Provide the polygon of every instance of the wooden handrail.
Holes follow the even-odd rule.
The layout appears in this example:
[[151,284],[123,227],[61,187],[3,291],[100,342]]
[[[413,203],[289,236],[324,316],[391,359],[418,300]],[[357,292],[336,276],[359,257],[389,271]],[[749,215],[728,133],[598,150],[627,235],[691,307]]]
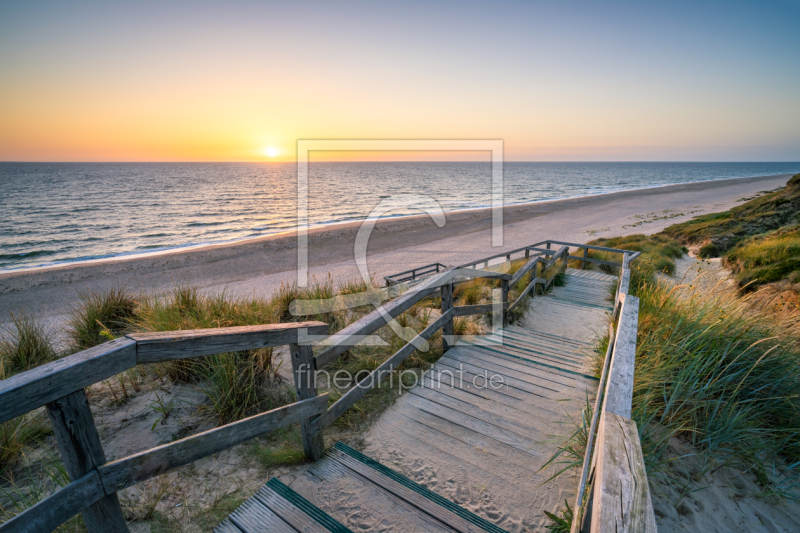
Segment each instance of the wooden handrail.
[[108,463],[98,468],[103,485],[107,493],[115,492],[220,451],[289,425],[317,415],[326,411],[328,402],[328,393],[297,402],[173,442]]
[[296,421],[308,420],[327,409],[327,396],[319,396],[299,402],[107,464],[84,391],[85,387],[141,364],[289,344],[295,346],[309,336],[327,334],[328,325],[320,322],[302,322],[212,329],[132,334],[74,354],[0,381],[0,423],[46,404],[63,462],[72,482],[65,487],[0,526],[0,532],[49,532],[79,512],[83,512],[85,525],[91,533],[124,533],[127,529],[116,494],[118,490]]
[[305,330],[310,335],[325,335],[329,325],[319,322],[301,322],[297,323],[276,324],[195,330],[133,334],[114,340],[43,365],[0,381],[0,424],[50,402],[141,364],[203,356],[212,354],[290,344],[298,341],[298,330]]
[[385,375],[389,373],[415,351],[420,342],[426,340],[442,327],[444,323],[456,316],[452,308],[442,315],[378,367],[341,397],[325,412],[313,420],[312,424],[315,430],[319,432],[331,424],[358,401],[366,393],[377,386]]

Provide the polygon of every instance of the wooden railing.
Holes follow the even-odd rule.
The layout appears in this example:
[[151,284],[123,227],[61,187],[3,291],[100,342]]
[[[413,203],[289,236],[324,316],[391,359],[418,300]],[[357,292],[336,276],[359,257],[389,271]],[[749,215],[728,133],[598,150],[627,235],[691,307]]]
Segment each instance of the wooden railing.
[[[90,533],[120,533],[128,531],[115,493],[125,488],[290,424],[300,422],[305,455],[316,461],[324,452],[323,431],[441,328],[445,351],[454,344],[454,317],[498,311],[505,326],[507,315],[538,285],[549,288],[557,274],[544,278],[545,273],[560,261],[564,265],[571,259],[627,267],[627,261],[639,255],[623,250],[545,240],[536,244],[442,271],[443,265],[435,264],[440,271],[420,280],[425,268],[408,271],[416,283],[405,292],[328,338],[328,326],[321,321],[198,330],[131,334],[0,381],[0,424],[46,404],[63,462],[72,482],[0,526],[0,533],[21,532],[49,532],[80,512]],[[107,462],[84,391],[86,387],[139,365],[282,345],[289,346],[298,402],[111,462]],[[441,297],[441,316],[427,327],[329,407],[327,395],[318,395],[315,373],[417,303],[436,294]],[[616,355],[610,370],[614,384],[605,398],[623,398],[611,401],[600,420],[597,454],[615,453],[614,438],[628,438],[622,444],[632,444],[636,431],[619,433],[620,422],[610,416],[624,417],[625,391],[612,393],[633,355]],[[499,297],[491,304],[453,306],[453,288],[474,278],[500,279]],[[635,344],[635,319],[631,323],[635,298],[627,296],[625,268],[621,268],[620,293],[616,300],[623,302],[620,324],[632,324]],[[488,262],[504,257],[509,262],[515,254],[525,254],[526,263],[512,275],[495,270]],[[587,257],[591,249],[621,254],[625,257],[619,264]],[[513,303],[508,301],[509,289],[530,272],[531,280]],[[596,469],[595,481],[609,476],[610,458]],[[621,340],[619,326],[616,344],[629,346],[630,326]],[[569,247],[585,250],[582,257],[569,255]],[[313,339],[325,339],[312,347]],[[602,509],[605,499],[594,505]],[[552,251],[552,243],[562,247]]]
[[45,405],[50,419],[63,463],[71,480],[69,484],[1,525],[0,532],[50,532],[78,513],[82,514],[89,533],[119,533],[128,531],[116,493],[120,490],[258,436],[322,413],[327,409],[327,395],[302,398],[298,402],[108,463],[83,389],[137,365],[289,344],[292,352],[310,352],[310,346],[298,344],[305,335],[326,335],[329,326],[320,322],[295,323],[167,332],[132,334],[74,354],[0,381],[0,424]]
[[572,533],[583,532],[656,532],[656,525],[642,449],[636,424],[631,418],[639,303],[638,298],[629,294],[630,275],[629,262],[640,254],[624,255],[617,287],[613,317],[609,329],[609,341],[595,403],[575,505]]
[[431,263],[433,264],[426,265],[384,277],[385,282],[387,286],[396,285],[402,283],[413,282],[421,278],[428,276],[432,274],[439,273],[447,269],[446,265],[439,263]]

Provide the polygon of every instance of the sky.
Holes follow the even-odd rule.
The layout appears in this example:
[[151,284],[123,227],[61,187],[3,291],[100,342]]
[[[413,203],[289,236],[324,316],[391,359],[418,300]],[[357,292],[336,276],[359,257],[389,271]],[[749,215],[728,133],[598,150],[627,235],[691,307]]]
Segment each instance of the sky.
[[[217,2],[27,2],[0,2],[0,161],[293,161],[298,139],[503,139],[506,161],[800,161],[800,1],[651,2]],[[312,153],[312,159],[485,159],[487,154],[383,153]]]

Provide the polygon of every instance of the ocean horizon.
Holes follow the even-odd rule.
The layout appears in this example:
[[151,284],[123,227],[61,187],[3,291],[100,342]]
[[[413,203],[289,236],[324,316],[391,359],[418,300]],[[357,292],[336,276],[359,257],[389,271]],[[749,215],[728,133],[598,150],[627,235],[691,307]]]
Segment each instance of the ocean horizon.
[[[181,249],[186,247],[234,242],[282,233],[296,229],[296,163],[26,163],[0,162],[0,249],[0,271],[4,271]],[[421,214],[400,195],[412,193],[432,197],[447,212],[491,206],[491,164],[487,162],[333,162],[309,164],[308,221],[315,226],[362,220],[382,201],[392,207],[386,218]],[[700,181],[800,173],[800,163],[546,162],[504,162],[504,205],[578,197],[641,188]]]

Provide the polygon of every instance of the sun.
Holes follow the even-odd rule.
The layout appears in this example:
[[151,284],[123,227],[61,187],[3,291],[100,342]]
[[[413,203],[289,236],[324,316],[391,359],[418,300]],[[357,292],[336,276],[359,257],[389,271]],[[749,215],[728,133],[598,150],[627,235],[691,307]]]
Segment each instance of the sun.
[[269,146],[263,149],[264,156],[265,155],[268,157],[273,158],[279,155],[279,149],[273,146]]

